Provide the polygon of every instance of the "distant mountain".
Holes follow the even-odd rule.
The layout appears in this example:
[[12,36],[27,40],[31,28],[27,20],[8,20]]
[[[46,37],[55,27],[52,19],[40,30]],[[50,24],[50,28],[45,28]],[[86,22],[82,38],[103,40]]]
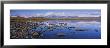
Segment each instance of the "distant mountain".
[[[52,14],[46,15],[42,15],[42,17],[49,18],[71,18],[84,17],[98,17],[100,16],[96,15],[91,14],[93,15],[87,14],[79,14],[73,15],[74,14],[69,15],[71,14],[68,15],[63,13],[61,14]],[[41,16],[40,15],[40,17],[41,17]]]
[[54,16],[47,16],[44,18],[74,18],[79,16],[58,16],[52,15]]

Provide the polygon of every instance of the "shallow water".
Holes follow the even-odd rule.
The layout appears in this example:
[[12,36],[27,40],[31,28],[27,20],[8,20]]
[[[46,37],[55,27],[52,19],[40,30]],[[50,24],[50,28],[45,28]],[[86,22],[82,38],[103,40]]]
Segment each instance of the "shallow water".
[[41,32],[42,34],[40,38],[43,39],[100,39],[101,37],[101,25],[100,21],[88,21],[74,20],[48,20],[50,21],[39,22],[35,22],[41,24],[40,26],[39,24],[39,26],[32,29],[33,30]]

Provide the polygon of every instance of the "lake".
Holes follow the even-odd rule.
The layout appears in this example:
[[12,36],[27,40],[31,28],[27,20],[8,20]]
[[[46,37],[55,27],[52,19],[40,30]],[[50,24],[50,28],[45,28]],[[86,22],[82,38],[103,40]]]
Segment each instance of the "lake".
[[40,32],[38,33],[42,33],[41,34],[39,39],[101,39],[101,22],[99,21],[92,21],[78,20],[49,20],[47,21],[37,22],[33,22],[31,23],[36,23],[40,26],[34,26],[34,29],[33,27],[31,31],[30,29],[30,32],[35,31]]

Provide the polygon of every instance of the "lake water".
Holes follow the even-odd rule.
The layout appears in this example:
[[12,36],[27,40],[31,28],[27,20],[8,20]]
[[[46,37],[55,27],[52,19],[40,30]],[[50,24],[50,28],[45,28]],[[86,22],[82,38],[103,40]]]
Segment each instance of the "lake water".
[[36,27],[31,30],[33,30],[41,32],[41,37],[39,38],[46,39],[101,39],[101,25],[100,21],[88,21],[74,20],[47,20],[49,21],[37,22],[32,22],[35,23],[39,23],[39,26]]

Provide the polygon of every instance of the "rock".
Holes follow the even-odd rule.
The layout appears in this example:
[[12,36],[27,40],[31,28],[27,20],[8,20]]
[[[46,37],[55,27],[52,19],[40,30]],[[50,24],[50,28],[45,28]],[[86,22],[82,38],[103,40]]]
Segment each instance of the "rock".
[[66,34],[62,32],[60,32],[56,34],[59,36],[64,36]]
[[87,29],[76,29],[76,31],[87,31]]
[[71,28],[76,28],[74,27],[68,27]]
[[99,30],[95,29],[96,32],[99,32],[97,31]]
[[36,32],[34,32],[33,35],[40,35]]
[[38,38],[39,36],[40,35],[36,32],[35,31],[32,35],[32,38]]
[[42,33],[41,36],[44,36]]

